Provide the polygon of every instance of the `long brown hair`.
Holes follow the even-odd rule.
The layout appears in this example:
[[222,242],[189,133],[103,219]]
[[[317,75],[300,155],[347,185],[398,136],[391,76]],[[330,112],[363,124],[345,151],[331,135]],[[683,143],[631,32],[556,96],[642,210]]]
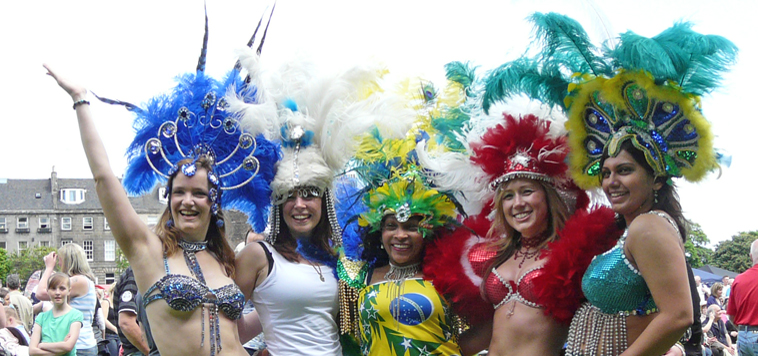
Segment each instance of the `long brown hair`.
[[[209,227],[206,233],[207,249],[223,266],[227,275],[231,278],[235,277],[234,261],[235,255],[233,250],[230,246],[225,233],[225,225],[219,226],[216,224],[219,219],[223,220],[223,212],[219,209],[218,216],[211,214]],[[172,223],[170,227],[166,224],[172,218],[171,213],[171,197],[174,178],[182,171],[179,169],[169,177],[166,190],[169,203],[155,227],[155,231],[161,241],[164,253],[168,256],[171,256],[179,250],[178,242],[181,232]],[[196,160],[195,164],[198,169],[202,168],[210,172],[212,171],[212,164],[206,156],[202,156]],[[188,158],[178,162],[176,165],[180,167],[184,164],[192,162],[192,159]],[[220,201],[222,192],[219,188],[218,192]]]
[[[502,202],[505,192],[504,183],[498,188],[494,202],[496,209],[496,215],[492,225],[488,233],[488,237],[500,237],[490,247],[497,251],[496,255],[488,265],[484,272],[482,284],[480,286],[483,294],[487,278],[491,273],[493,268],[497,267],[509,259],[521,245],[521,234],[508,224],[505,215]],[[537,247],[540,249],[544,248],[548,243],[555,241],[559,238],[558,231],[562,230],[569,217],[569,210],[566,204],[560,197],[556,190],[551,184],[541,181],[533,180],[541,186],[544,192],[548,210],[548,222],[547,231],[551,234]]]
[[[333,233],[328,218],[327,201],[329,194],[323,194],[321,206],[321,217],[318,224],[315,227],[310,237],[310,242],[320,249],[328,253],[332,256],[338,255],[331,246],[329,240]],[[297,262],[299,254],[297,251],[297,241],[292,235],[284,220],[283,207],[283,203],[275,207],[279,210],[279,231],[273,246],[284,258],[291,262]]]

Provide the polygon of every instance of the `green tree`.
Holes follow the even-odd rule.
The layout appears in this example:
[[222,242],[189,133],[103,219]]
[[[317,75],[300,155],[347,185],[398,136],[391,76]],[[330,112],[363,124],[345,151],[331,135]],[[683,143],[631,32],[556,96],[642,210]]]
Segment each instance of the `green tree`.
[[691,223],[690,228],[689,237],[685,243],[685,251],[686,257],[692,268],[697,268],[706,265],[711,264],[712,258],[714,251],[706,247],[710,242],[710,241],[700,225],[696,223]]
[[753,265],[749,257],[750,244],[758,238],[758,231],[751,232],[741,232],[737,235],[733,236],[731,240],[722,241],[718,245],[713,255],[713,264],[718,267],[738,273],[742,273]]
[[7,250],[0,248],[0,279],[2,279],[3,283],[4,286],[5,284],[6,276],[9,274],[12,268],[8,255]]
[[125,256],[120,248],[116,248],[116,266],[119,276],[125,270],[129,267],[129,263]]
[[22,284],[25,285],[27,280],[32,273],[37,270],[44,270],[45,267],[43,257],[49,253],[56,250],[54,247],[38,246],[34,248],[23,250],[14,254],[9,254],[9,260],[13,273],[17,273],[22,280]]

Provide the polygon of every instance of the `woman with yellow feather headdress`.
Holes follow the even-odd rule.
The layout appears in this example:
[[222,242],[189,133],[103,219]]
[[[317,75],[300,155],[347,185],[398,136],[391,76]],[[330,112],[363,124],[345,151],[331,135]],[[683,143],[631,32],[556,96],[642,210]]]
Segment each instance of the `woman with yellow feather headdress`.
[[686,263],[683,244],[687,235],[687,226],[672,179],[681,177],[698,182],[708,171],[718,167],[713,150],[710,126],[701,112],[700,97],[718,87],[720,77],[736,60],[737,48],[723,37],[695,33],[690,23],[678,23],[656,36],[648,38],[627,32],[620,35],[618,44],[606,46],[601,56],[577,21],[558,14],[535,14],[536,33],[543,45],[536,59],[524,57],[502,66],[492,73],[488,81],[489,95],[484,97],[484,106],[516,93],[524,93],[563,109],[568,118],[571,169],[575,182],[585,189],[601,186],[624,232],[612,249],[595,257],[583,277],[582,290],[588,301],[578,310],[571,323],[566,355],[659,355],[668,351],[699,355],[702,331],[698,319],[699,308],[692,274]]
[[420,86],[412,82],[405,88],[411,88],[413,108],[419,113],[415,127],[403,139],[387,139],[377,130],[364,138],[352,164],[352,170],[361,180],[365,188],[352,196],[358,198],[364,207],[358,218],[359,229],[355,235],[343,234],[345,249],[338,265],[340,281],[342,332],[358,339],[363,355],[461,355],[457,343],[457,325],[449,310],[447,302],[424,277],[422,263],[426,244],[444,230],[455,224],[458,212],[454,196],[436,189],[424,173],[415,154],[415,147],[419,140],[437,141],[446,139],[435,132],[434,126],[444,124],[446,120],[462,120],[450,114],[461,102],[461,92],[454,90],[440,99],[431,84],[419,80]]

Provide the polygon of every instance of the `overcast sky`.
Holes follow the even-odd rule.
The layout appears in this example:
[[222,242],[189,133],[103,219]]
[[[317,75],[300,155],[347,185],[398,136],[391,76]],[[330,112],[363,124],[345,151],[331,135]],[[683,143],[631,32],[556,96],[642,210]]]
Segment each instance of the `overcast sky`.
[[[82,149],[70,98],[46,75],[41,65],[46,62],[102,96],[140,103],[172,87],[174,75],[194,71],[203,37],[203,2],[199,0],[165,1],[12,1],[3,4],[0,24],[3,59],[1,95],[3,102],[0,178],[25,179],[48,179],[54,166],[60,178],[91,178]],[[276,65],[298,53],[308,55],[319,67],[329,70],[345,67],[372,56],[386,63],[393,76],[421,75],[443,85],[443,64],[455,60],[470,61],[488,70],[521,54],[529,42],[531,26],[523,19],[534,11],[564,13],[581,22],[593,36],[599,32],[594,9],[583,0],[559,1],[298,1],[279,0],[263,51],[263,65]],[[679,181],[679,190],[686,217],[701,224],[712,243],[727,239],[741,231],[758,230],[756,179],[756,147],[758,128],[753,106],[755,92],[757,55],[754,23],[757,6],[754,1],[661,0],[599,1],[595,4],[608,20],[614,34],[628,30],[650,37],[681,20],[693,21],[697,32],[726,36],[741,48],[739,63],[725,79],[723,90],[703,98],[703,113],[713,124],[717,146],[733,154],[733,163],[718,180],[714,174],[698,185]],[[235,64],[234,49],[245,45],[269,1],[207,0],[210,31],[207,72],[219,77]],[[125,166],[124,151],[133,137],[130,114],[123,108],[93,102],[92,109],[116,174],[121,176]]]

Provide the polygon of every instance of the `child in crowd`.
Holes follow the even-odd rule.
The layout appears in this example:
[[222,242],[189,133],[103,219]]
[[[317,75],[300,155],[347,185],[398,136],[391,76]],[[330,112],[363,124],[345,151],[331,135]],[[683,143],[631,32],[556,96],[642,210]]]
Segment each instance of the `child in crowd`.
[[27,334],[24,328],[18,322],[18,315],[15,309],[11,307],[3,307],[6,319],[6,328],[0,329],[0,347],[9,355],[28,355],[29,336]]
[[68,275],[61,273],[56,273],[48,280],[48,293],[51,297],[53,302],[52,310],[40,313],[35,321],[30,346],[30,355],[55,355],[76,356],[75,346],[83,320],[83,316],[81,312],[69,306],[68,301],[70,290],[70,281]]

